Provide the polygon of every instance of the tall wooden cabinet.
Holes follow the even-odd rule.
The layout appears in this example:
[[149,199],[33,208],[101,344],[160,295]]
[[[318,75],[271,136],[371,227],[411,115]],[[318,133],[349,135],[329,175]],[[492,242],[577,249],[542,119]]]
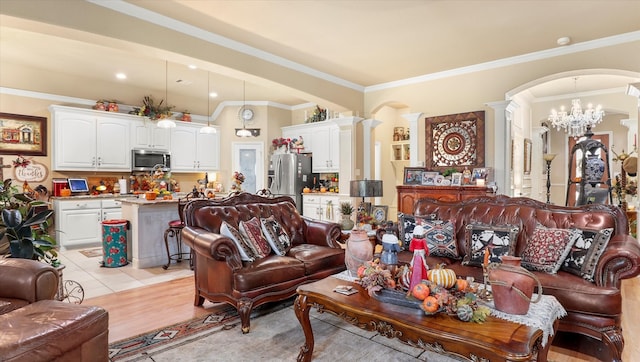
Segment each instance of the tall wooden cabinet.
[[414,203],[421,198],[430,198],[443,201],[460,201],[471,198],[481,196],[491,196],[495,194],[492,188],[481,186],[430,186],[408,185],[397,185],[398,212],[409,214],[413,214]]

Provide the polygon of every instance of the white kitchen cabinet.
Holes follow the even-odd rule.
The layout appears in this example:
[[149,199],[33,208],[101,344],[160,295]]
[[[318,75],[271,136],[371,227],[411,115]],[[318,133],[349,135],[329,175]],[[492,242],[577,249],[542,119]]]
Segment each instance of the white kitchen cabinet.
[[52,169],[59,171],[89,171],[93,170],[108,171],[130,171],[131,167],[130,136],[130,128],[131,116],[98,111],[60,106],[51,106],[50,110],[52,114],[53,130],[53,156]]
[[201,172],[215,170],[219,169],[220,139],[220,132],[209,134],[202,134],[198,132],[203,125],[181,124],[176,127],[171,129],[171,166],[172,172]]
[[157,127],[156,123],[150,121],[145,119],[138,120],[131,123],[131,148],[138,149],[148,149],[169,150],[171,146],[171,134],[170,129]]
[[122,217],[120,202],[113,199],[103,200],[87,198],[70,198],[68,199],[58,199],[54,200],[54,208],[56,236],[56,240],[58,244],[64,250],[77,247],[93,247],[102,245],[102,221],[112,219],[121,219]]
[[286,127],[282,127],[282,137],[294,139],[302,136],[304,141],[304,152],[309,152],[313,153],[312,166],[313,173],[340,173],[340,167],[339,161],[340,151],[340,133],[338,125],[331,121],[325,121],[323,122],[311,123]]
[[337,194],[319,194],[315,193],[313,194],[307,194],[303,195],[303,215],[315,219],[336,222],[340,222],[341,218],[340,207],[340,202],[350,199],[346,196],[342,196]]

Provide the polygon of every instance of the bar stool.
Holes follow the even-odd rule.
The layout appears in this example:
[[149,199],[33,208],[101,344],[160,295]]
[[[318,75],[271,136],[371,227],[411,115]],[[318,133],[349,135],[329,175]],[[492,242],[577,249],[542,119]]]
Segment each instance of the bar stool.
[[[192,257],[191,253],[183,252],[182,249],[182,245],[181,232],[185,225],[182,212],[187,202],[194,198],[201,197],[200,192],[194,191],[184,196],[186,197],[178,199],[178,211],[180,219],[178,220],[172,220],[168,222],[168,227],[164,233],[164,239],[168,260],[167,264],[163,266],[164,271],[168,269],[172,261],[176,261],[178,263],[184,260],[189,260],[191,269],[193,269]],[[176,242],[177,248],[176,253],[171,254],[169,246],[169,238],[174,238]]]

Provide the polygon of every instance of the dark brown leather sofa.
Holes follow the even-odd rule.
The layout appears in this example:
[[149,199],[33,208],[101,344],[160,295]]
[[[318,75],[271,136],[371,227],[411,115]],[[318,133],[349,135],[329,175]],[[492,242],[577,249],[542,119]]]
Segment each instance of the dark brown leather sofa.
[[[183,213],[186,226],[182,232],[182,239],[194,252],[195,288],[195,306],[201,306],[205,299],[215,302],[225,302],[235,307],[240,315],[243,333],[248,333],[250,328],[250,315],[253,308],[265,303],[285,299],[295,295],[297,287],[302,284],[322,279],[346,269],[344,262],[344,251],[337,241],[342,236],[339,224],[314,220],[303,217],[299,214],[292,199],[288,197],[264,197],[245,193],[241,193],[221,200],[203,199],[192,200],[186,204]],[[252,262],[242,261],[238,249],[232,240],[219,234],[223,220],[238,229],[240,221],[246,221],[254,217],[265,218],[273,215],[291,239],[291,248],[285,255],[280,256],[273,253]]]
[[58,273],[53,267],[37,261],[22,259],[5,258],[0,260],[0,360],[13,362],[22,361],[34,362],[41,361],[108,361],[108,313],[102,308],[65,303],[53,299],[58,289]]
[[[459,202],[444,202],[431,199],[421,199],[414,204],[414,216],[429,216],[435,214],[439,220],[454,220],[456,238],[458,249],[463,253],[467,252],[465,245],[465,226],[472,222],[478,222],[486,224],[508,224],[520,226],[515,252],[516,256],[520,256],[531,237],[537,223],[552,228],[583,228],[594,229],[613,228],[614,230],[608,245],[597,263],[594,282],[586,280],[581,277],[561,270],[554,274],[534,272],[541,282],[543,289],[543,293],[555,296],[569,314],[560,320],[559,330],[589,336],[604,343],[610,352],[611,360],[620,361],[624,343],[621,326],[622,300],[620,285],[622,279],[636,277],[640,272],[640,245],[636,239],[630,236],[626,214],[617,206],[596,204],[586,205],[579,208],[571,208],[546,204],[529,198],[512,198],[501,195],[494,197],[481,197]],[[477,280],[482,280],[482,268],[462,265],[461,260],[429,256],[427,262],[430,267],[443,263],[461,276],[472,276]],[[411,257],[410,253],[404,251],[399,260],[409,261]]]

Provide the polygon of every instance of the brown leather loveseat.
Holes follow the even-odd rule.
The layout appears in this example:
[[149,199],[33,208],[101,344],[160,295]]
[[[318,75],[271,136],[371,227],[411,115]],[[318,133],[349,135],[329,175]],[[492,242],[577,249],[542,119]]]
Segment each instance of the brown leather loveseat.
[[[205,299],[215,302],[225,302],[235,307],[240,315],[243,333],[249,333],[251,311],[255,307],[268,302],[286,299],[294,295],[299,285],[321,279],[346,269],[344,262],[344,251],[338,242],[342,233],[338,224],[308,219],[299,214],[292,199],[288,197],[264,197],[245,193],[241,193],[221,200],[209,199],[195,199],[185,205],[183,214],[186,225],[182,232],[182,239],[194,252],[195,288],[195,306],[201,306]],[[247,260],[247,252],[229,237],[220,234],[224,222],[225,228],[239,230],[241,223],[249,223],[253,218],[276,220],[291,242],[279,255],[273,250],[265,256],[256,257],[253,261]]]
[[[635,277],[640,274],[640,246],[637,240],[630,235],[626,214],[617,206],[596,204],[586,205],[579,208],[571,208],[547,204],[528,198],[512,198],[502,195],[494,197],[481,197],[458,202],[444,202],[426,198],[418,200],[414,205],[414,217],[432,218],[453,221],[455,238],[461,258],[430,256],[426,260],[430,267],[443,263],[461,276],[473,276],[477,280],[482,280],[482,267],[465,265],[464,256],[470,253],[465,241],[469,236],[467,226],[471,224],[498,225],[514,225],[518,227],[514,254],[521,257],[538,224],[548,228],[603,230],[613,228],[609,241],[594,265],[593,281],[560,269],[556,274],[542,271],[533,271],[541,282],[543,293],[555,296],[569,314],[560,320],[559,330],[586,335],[601,341],[610,350],[611,360],[620,361],[624,343],[621,326],[622,300],[620,285],[622,279]],[[411,254],[403,252],[399,260],[411,259]]]
[[0,361],[27,361],[31,362],[44,361],[108,361],[108,313],[100,307],[84,306],[53,300],[58,290],[58,272],[51,266],[33,260],[6,258],[0,260]]

